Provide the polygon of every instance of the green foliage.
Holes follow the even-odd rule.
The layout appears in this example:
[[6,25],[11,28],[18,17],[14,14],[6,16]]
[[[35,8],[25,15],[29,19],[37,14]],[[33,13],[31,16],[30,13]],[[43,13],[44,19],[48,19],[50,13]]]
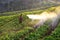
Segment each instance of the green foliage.
[[44,38],[44,40],[60,40],[60,23],[54,31],[53,31],[51,35]]
[[44,37],[46,32],[47,32],[48,26],[46,25],[44,25],[38,28],[39,29],[34,30],[34,32],[28,33],[30,34],[25,36],[25,40],[38,40]]
[[53,7],[49,8],[45,11],[50,12],[56,11],[55,10],[55,8],[57,7]]

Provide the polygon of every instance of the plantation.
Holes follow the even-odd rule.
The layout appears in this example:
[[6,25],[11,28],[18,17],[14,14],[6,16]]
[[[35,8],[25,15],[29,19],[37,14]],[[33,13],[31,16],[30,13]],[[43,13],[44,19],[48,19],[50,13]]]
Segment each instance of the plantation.
[[[31,14],[40,14],[45,11],[50,12],[51,11],[55,11],[55,8],[57,7],[53,7],[49,8],[45,10],[38,10],[28,11],[24,11],[10,12],[6,12],[1,14],[0,19],[0,40],[60,40],[60,23],[56,28],[50,35],[48,35],[44,34],[48,31],[49,27],[47,24],[45,24],[41,26],[38,27],[40,28],[34,29],[33,26],[40,20],[35,20],[33,21],[26,16],[26,15]],[[22,23],[19,23],[19,17],[22,13],[23,21]],[[47,23],[47,22],[46,21],[46,23]]]

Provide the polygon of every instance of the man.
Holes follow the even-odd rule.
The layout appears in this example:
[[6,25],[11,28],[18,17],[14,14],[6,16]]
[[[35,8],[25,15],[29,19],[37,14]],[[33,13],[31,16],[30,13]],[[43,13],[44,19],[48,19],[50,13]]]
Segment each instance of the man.
[[19,17],[19,23],[22,23],[23,20],[22,13]]

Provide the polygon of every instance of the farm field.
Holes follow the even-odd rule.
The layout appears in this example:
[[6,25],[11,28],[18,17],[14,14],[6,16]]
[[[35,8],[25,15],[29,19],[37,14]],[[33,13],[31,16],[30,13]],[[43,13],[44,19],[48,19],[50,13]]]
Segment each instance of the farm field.
[[[54,12],[58,12],[60,10],[56,10],[54,9],[59,7],[60,9],[60,6],[56,7],[52,7],[45,10],[36,10],[30,11],[26,11],[22,12],[24,11],[20,12],[22,11],[12,12],[7,12],[0,14],[1,15],[0,18],[0,40],[60,40],[60,24],[56,27],[54,31],[51,31],[53,32],[49,35],[44,34],[48,31],[49,27],[47,24],[45,24],[41,26],[39,26],[39,28],[34,29],[34,25],[40,20],[35,20],[33,21],[26,16],[27,15],[32,14],[37,15],[38,14],[39,15],[43,12],[45,11],[49,13],[49,12],[54,11]],[[22,13],[23,21],[22,23],[19,23],[19,17]],[[46,23],[47,23],[47,22],[46,21]]]

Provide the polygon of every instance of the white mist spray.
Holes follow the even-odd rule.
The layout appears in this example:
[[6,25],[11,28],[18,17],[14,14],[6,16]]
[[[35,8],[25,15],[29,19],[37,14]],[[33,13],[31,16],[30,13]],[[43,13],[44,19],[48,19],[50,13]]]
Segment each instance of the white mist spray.
[[34,24],[34,28],[39,28],[37,27],[42,26],[49,18],[52,22],[48,25],[51,25],[52,29],[55,28],[58,23],[59,15],[58,17],[59,14],[54,13],[56,12],[49,12],[51,13],[45,12],[44,12],[39,15],[27,15],[30,19],[35,20],[35,19],[40,20],[35,26]]

